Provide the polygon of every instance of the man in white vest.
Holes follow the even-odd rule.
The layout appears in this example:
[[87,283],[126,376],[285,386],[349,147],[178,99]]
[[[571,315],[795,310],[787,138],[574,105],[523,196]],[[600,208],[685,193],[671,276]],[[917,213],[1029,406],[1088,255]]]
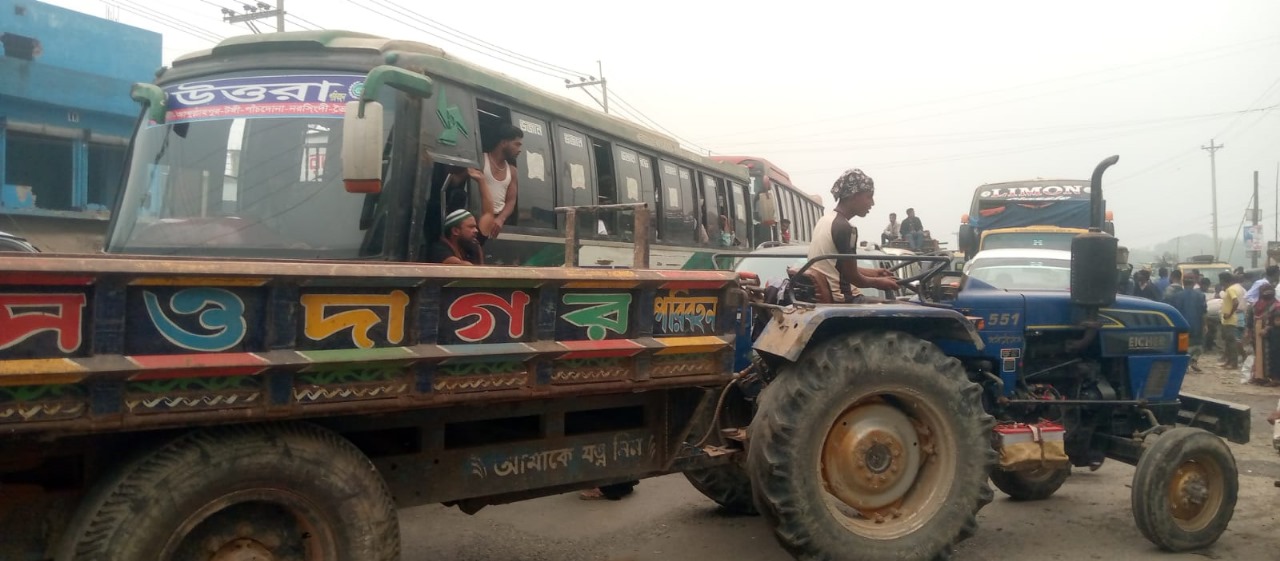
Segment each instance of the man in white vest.
[[[848,169],[837,179],[831,190],[836,206],[815,225],[809,248],[809,258],[830,254],[854,254],[858,245],[858,231],[849,221],[855,216],[865,217],[874,204],[874,182],[859,169]],[[830,286],[832,297],[836,302],[851,303],[861,303],[867,301],[858,288],[875,288],[887,293],[898,289],[897,280],[889,270],[882,268],[871,268],[859,267],[854,259],[827,259],[815,263],[812,268],[825,277]]]
[[478,219],[480,232],[478,239],[482,245],[487,239],[497,238],[504,226],[516,209],[518,188],[517,169],[514,163],[522,150],[523,130],[511,124],[502,124],[496,132],[496,144],[484,155],[483,182],[481,187],[482,203],[482,212]]

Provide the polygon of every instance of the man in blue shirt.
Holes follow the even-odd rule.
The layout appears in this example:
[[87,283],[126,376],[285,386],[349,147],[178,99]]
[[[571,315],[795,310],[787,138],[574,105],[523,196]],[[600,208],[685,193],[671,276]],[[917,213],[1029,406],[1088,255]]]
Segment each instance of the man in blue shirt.
[[1162,295],[1163,295],[1170,285],[1169,272],[1168,267],[1160,267],[1158,270],[1158,278],[1153,281],[1153,283]]
[[1166,303],[1178,309],[1189,324],[1189,351],[1191,359],[1190,369],[1195,372],[1200,372],[1198,361],[1204,341],[1205,318],[1207,311],[1207,305],[1205,295],[1196,289],[1196,279],[1190,275],[1182,279],[1183,285],[1182,290],[1174,292],[1166,298]]

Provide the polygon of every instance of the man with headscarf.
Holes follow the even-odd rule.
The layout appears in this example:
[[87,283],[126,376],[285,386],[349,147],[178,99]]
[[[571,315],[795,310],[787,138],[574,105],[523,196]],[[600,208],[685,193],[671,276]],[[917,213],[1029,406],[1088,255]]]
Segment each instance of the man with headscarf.
[[478,226],[477,221],[471,213],[464,209],[458,209],[448,214],[443,223],[443,232],[440,238],[431,245],[427,253],[428,262],[455,265],[483,265],[483,254],[477,242]]
[[[874,204],[874,181],[859,169],[848,169],[834,182],[831,192],[836,204],[833,210],[829,212],[815,225],[808,253],[810,259],[825,254],[854,254],[858,245],[858,231],[849,221],[855,216],[865,217]],[[859,303],[867,301],[858,288],[875,288],[887,293],[898,290],[897,280],[888,269],[858,267],[855,259],[843,258],[818,261],[812,266],[829,284],[832,297],[836,302]]]

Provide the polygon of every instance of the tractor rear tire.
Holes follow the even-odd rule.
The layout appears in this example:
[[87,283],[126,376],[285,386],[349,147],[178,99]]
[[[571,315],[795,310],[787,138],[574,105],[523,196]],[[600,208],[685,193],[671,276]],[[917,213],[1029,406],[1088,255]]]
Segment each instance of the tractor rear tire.
[[1222,439],[1202,429],[1177,427],[1160,434],[1139,459],[1132,485],[1131,502],[1135,523],[1146,538],[1163,549],[1174,552],[1188,551],[1206,547],[1216,542],[1226,528],[1233,515],[1238,493],[1238,472],[1232,452]]
[[977,511],[993,499],[988,477],[998,458],[990,442],[994,421],[982,408],[980,387],[968,379],[962,365],[929,342],[901,332],[862,332],[839,336],[808,349],[795,364],[784,366],[762,395],[751,429],[747,466],[758,508],[771,526],[780,544],[800,561],[873,560],[930,561],[949,557],[955,544],[975,534]]
[[1034,501],[1048,499],[1064,484],[1071,474],[1070,465],[1062,468],[1046,468],[1028,471],[1013,472],[997,469],[992,471],[991,479],[997,488],[1015,501]]

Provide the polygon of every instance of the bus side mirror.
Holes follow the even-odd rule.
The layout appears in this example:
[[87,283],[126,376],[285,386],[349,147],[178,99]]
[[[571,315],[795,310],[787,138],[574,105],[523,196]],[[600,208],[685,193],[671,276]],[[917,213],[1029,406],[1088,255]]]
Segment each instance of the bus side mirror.
[[147,120],[155,124],[164,124],[166,112],[166,93],[159,87],[154,84],[146,83],[136,83],[131,87],[130,95],[133,100],[144,106]]
[[376,194],[381,192],[382,175],[382,160],[384,140],[383,119],[383,106],[375,101],[363,102],[363,115],[361,115],[362,101],[353,101],[346,104],[344,116],[342,155],[344,187],[348,193]]
[[389,65],[381,65],[371,70],[366,77],[359,100],[347,103],[345,108],[342,151],[344,185],[346,192],[372,194],[380,193],[382,185],[382,160],[384,141],[383,107],[377,101],[384,87],[390,87],[420,98],[430,97],[434,91],[432,81],[426,76],[401,68]]

